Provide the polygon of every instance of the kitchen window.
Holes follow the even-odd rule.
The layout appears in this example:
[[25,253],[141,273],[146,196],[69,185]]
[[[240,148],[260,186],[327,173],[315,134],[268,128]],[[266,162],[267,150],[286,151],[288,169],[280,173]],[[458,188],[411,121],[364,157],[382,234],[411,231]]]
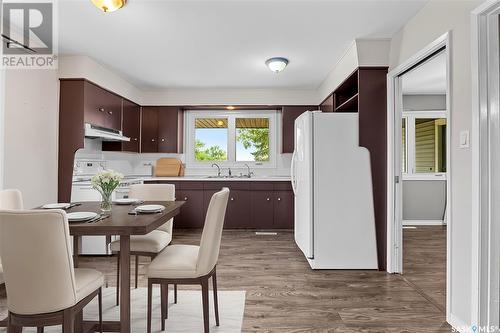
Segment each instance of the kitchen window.
[[403,177],[407,179],[444,179],[446,175],[447,155],[447,119],[446,112],[428,111],[415,111],[411,112],[404,112],[402,122],[402,169]]
[[242,166],[246,163],[251,166],[258,166],[271,167],[275,165],[276,142],[275,123],[277,114],[273,111],[219,111],[186,111],[186,163],[192,167],[211,167],[212,163],[216,163],[222,166]]

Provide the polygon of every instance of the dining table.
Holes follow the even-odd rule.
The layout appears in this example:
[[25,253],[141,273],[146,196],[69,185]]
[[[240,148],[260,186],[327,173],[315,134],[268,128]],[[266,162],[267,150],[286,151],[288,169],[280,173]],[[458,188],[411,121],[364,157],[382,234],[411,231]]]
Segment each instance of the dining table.
[[[129,333],[131,329],[131,303],[130,276],[131,272],[130,263],[130,237],[134,235],[144,235],[156,229],[180,213],[181,207],[186,201],[147,201],[140,204],[153,204],[162,205],[166,208],[158,213],[136,213],[135,206],[113,204],[111,212],[102,219],[98,219],[94,222],[69,222],[69,231],[73,238],[73,250],[74,266],[78,267],[78,259],[81,252],[81,236],[105,236],[110,237],[116,235],[120,237],[119,267],[120,271],[120,316],[119,321],[103,321],[103,331]],[[75,320],[75,333],[99,332],[99,324],[97,320],[92,321],[84,320],[82,311]],[[100,202],[83,202],[68,209],[67,212],[93,212],[100,213]]]

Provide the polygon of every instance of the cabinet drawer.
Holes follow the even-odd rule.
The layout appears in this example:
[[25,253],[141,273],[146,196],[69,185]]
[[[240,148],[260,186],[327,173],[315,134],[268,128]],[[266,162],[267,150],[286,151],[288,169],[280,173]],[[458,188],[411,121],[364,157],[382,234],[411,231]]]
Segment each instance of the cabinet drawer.
[[274,190],[274,182],[255,181],[251,181],[253,182],[250,182],[250,190],[259,191],[270,191]]
[[219,190],[223,188],[224,187],[226,187],[230,189],[230,191],[235,190],[248,190],[250,189],[249,182],[229,181],[223,182],[225,181],[208,181],[204,183],[205,189],[212,190]]
[[287,181],[279,181],[281,182],[276,182],[274,185],[274,190],[281,191],[292,191],[292,189],[291,182]]
[[180,181],[178,183],[181,189],[186,190],[198,190],[202,191],[204,188],[204,183],[199,181]]

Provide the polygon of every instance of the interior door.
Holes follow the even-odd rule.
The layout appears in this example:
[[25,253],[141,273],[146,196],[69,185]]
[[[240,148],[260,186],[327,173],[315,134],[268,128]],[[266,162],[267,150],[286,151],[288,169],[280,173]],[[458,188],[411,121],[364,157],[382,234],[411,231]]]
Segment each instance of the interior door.
[[294,233],[296,242],[307,258],[314,258],[313,243],[313,214],[312,197],[313,193],[312,188],[313,181],[312,176],[312,160],[313,162],[312,141],[313,133],[312,122],[313,112],[306,112],[297,118],[295,122],[295,147],[292,162],[292,183],[295,196],[295,224]]
[[[394,237],[395,243],[395,252],[396,256],[395,261],[396,264],[394,273],[403,273],[403,195],[402,166],[402,138],[403,120],[402,115],[403,105],[402,78],[398,77],[396,81],[395,107],[394,136],[394,172],[395,177],[394,181],[395,207],[394,215],[395,219]],[[405,122],[405,128],[409,125]]]

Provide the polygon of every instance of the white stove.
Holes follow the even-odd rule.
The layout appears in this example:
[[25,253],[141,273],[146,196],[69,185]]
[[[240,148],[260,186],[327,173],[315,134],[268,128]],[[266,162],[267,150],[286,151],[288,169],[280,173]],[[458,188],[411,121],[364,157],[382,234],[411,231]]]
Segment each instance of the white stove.
[[[91,186],[91,178],[96,174],[106,169],[107,165],[105,160],[75,160],[72,185],[71,198],[71,202],[100,201],[101,199],[100,193]],[[105,236],[84,236],[82,239],[82,254],[87,255],[107,255],[111,254],[107,241]],[[132,176],[125,176],[118,187],[113,193],[112,200],[128,197],[129,189],[130,185],[143,183],[140,178]]]

